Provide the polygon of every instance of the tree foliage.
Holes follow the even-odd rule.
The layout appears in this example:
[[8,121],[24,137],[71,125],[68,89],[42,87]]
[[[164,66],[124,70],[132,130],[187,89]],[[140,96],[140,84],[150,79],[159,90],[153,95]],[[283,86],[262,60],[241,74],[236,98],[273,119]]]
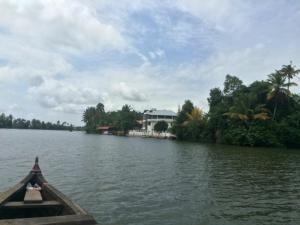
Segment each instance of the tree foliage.
[[200,108],[194,107],[193,103],[189,100],[186,100],[182,108],[178,113],[178,117],[177,117],[173,126],[171,130],[177,137],[178,139],[183,140],[190,140],[194,141],[203,139],[202,138],[202,132],[201,132],[203,128],[205,117],[204,118],[204,113]]
[[299,69],[295,69],[297,68],[291,64],[293,63],[291,61],[289,65],[283,65],[280,71],[279,72],[283,77],[288,79],[288,81],[287,86],[289,91],[290,86],[295,86],[296,84],[291,82],[291,78],[292,79],[300,73],[300,70]]
[[82,119],[85,124],[85,129],[87,133],[97,133],[97,126],[111,126],[115,128],[115,129],[123,134],[127,134],[129,130],[140,127],[140,124],[136,121],[141,118],[141,114],[133,110],[131,106],[127,105],[127,104],[123,106],[121,110],[108,112],[105,112],[105,108],[102,103],[98,103],[95,107],[89,107],[84,111],[83,115],[83,119]]
[[15,118],[11,115],[7,115],[7,116],[3,113],[1,114],[0,115],[0,128],[4,128],[23,129],[34,129],[53,130],[73,130],[73,125],[66,122],[60,123],[62,122],[58,121],[55,123],[41,121],[37,119],[28,120],[21,118]]
[[232,76],[228,74],[225,79],[224,86],[224,91],[223,89],[224,94],[228,95],[232,95],[234,92],[239,90],[243,87],[243,83],[238,77],[234,76]]
[[168,123],[164,121],[159,121],[154,125],[154,129],[155,131],[161,133],[159,132],[163,132],[167,131],[168,127]]
[[256,81],[246,87],[238,77],[227,75],[225,79],[223,91],[219,88],[214,88],[210,90],[210,94],[208,99],[209,109],[207,114],[199,113],[191,101],[186,101],[178,115],[176,122],[172,128],[172,132],[181,140],[192,140],[228,144],[250,146],[275,146],[300,147],[300,95],[291,93],[290,87],[297,85],[292,80],[300,71],[291,65],[283,65],[282,68],[269,75],[265,81]]

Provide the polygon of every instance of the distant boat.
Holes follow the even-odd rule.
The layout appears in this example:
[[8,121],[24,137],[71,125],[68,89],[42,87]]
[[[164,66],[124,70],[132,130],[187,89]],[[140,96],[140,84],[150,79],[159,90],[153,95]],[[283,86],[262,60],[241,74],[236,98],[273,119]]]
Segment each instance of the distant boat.
[[20,182],[5,192],[0,193],[0,225],[32,225],[36,224],[41,225],[57,225],[55,224],[64,225],[78,224],[91,225],[95,225],[96,222],[92,216],[88,215],[88,213],[75,203],[73,202],[47,182],[42,173],[38,163],[38,158],[36,158],[35,163],[29,174]]

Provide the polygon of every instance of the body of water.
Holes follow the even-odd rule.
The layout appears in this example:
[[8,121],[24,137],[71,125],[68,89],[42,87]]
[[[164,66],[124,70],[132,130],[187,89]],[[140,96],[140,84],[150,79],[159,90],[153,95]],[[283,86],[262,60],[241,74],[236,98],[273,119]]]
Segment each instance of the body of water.
[[37,154],[40,159],[40,165],[44,175],[49,182],[93,215],[100,224],[147,225],[202,225],[263,225],[295,225],[300,224],[300,150],[249,148],[181,142],[164,140],[93,135],[89,135],[79,132],[26,130],[14,130],[0,129],[0,192],[19,182],[30,170]]

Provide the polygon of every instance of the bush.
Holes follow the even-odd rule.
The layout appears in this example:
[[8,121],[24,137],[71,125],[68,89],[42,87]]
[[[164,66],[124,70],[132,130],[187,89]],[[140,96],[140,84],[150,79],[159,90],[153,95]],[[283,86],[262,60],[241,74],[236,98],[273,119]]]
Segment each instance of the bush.
[[168,123],[164,121],[158,121],[154,126],[154,130],[157,132],[165,132],[168,128]]
[[300,146],[300,112],[298,112],[284,118],[279,125],[278,134],[282,143],[286,146],[289,147],[295,147],[299,148]]
[[273,124],[271,120],[267,122],[254,122],[250,128],[249,128],[247,136],[248,141],[248,145],[251,146],[272,147],[282,146],[282,143],[280,143],[280,140],[278,140],[276,133],[277,128],[275,124]]
[[238,145],[247,146],[252,146],[269,147],[273,146],[273,147],[283,145],[278,140],[276,130],[276,126],[271,122],[273,121],[270,121],[266,122],[253,122],[249,125],[248,129],[246,126],[238,125],[240,126],[231,126],[223,131],[222,143],[226,144]]

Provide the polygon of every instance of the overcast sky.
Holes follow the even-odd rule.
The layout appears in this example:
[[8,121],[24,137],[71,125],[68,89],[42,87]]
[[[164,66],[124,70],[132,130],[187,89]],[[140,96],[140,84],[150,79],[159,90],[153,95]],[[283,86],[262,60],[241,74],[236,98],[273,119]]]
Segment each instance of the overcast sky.
[[[190,99],[197,105],[207,110],[207,98],[210,89],[222,85],[226,74],[231,74],[239,77],[247,84],[255,80],[263,80],[270,73],[293,60],[294,64],[300,67],[300,0],[294,0],[208,0],[100,0],[96,1],[66,0],[23,0],[0,0],[0,111],[29,119],[36,118],[49,121],[65,121],[80,125],[83,110],[88,106],[103,102],[107,110],[119,109],[125,103],[132,105],[137,111],[152,108],[177,110],[178,106],[186,99]],[[298,87],[295,91],[300,92]]]

